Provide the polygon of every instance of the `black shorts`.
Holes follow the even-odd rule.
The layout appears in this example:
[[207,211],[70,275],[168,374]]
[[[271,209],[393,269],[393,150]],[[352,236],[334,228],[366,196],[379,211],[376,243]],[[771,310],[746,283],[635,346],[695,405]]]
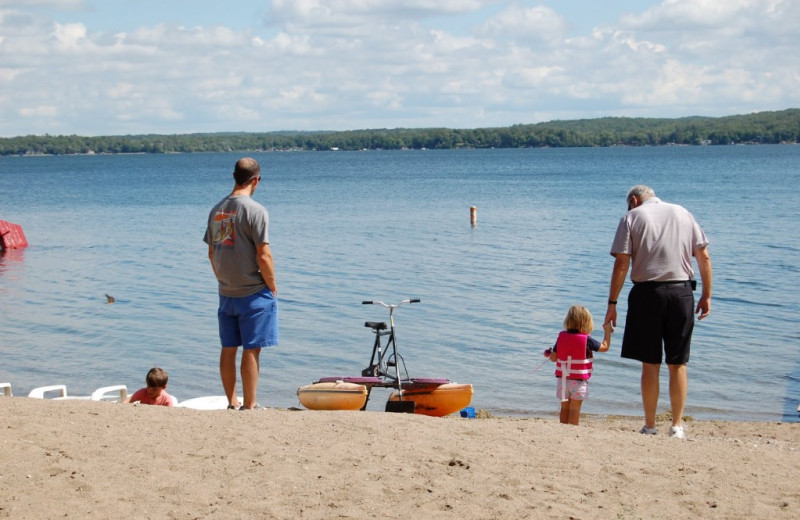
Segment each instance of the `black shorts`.
[[648,282],[635,284],[628,297],[628,307],[621,351],[621,357],[638,360],[645,363],[658,364],[662,363],[662,349],[667,364],[678,365],[686,364],[689,359],[691,338],[694,324],[694,297],[690,282]]

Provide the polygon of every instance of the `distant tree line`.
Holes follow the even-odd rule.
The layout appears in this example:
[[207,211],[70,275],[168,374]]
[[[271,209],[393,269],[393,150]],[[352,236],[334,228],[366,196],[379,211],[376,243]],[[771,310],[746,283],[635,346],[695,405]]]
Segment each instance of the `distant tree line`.
[[346,131],[244,133],[206,133],[174,135],[138,135],[86,137],[74,135],[67,136],[33,135],[0,139],[0,155],[116,153],[175,153],[288,150],[365,150],[551,147],[585,147],[683,145],[707,145],[793,143],[800,141],[800,108],[715,118],[705,117],[690,117],[673,119],[613,117],[516,125],[510,127],[467,129],[434,128],[414,129],[374,129]]

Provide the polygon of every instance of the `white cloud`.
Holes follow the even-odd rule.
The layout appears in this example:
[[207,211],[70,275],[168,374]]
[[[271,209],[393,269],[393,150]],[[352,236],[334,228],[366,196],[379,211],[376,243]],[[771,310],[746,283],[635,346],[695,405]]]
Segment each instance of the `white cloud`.
[[27,8],[38,7],[45,7],[68,10],[77,9],[83,7],[86,1],[82,0],[27,0],[23,1],[15,0],[0,0],[0,7],[7,6],[14,8],[27,7]]
[[[91,7],[81,2],[42,2],[35,4],[0,1],[0,135],[56,133],[109,134],[156,132],[257,131],[449,126],[453,127],[498,126],[552,119],[629,115],[668,117],[696,114],[717,115],[800,106],[800,61],[794,48],[800,40],[800,2],[789,0],[671,0],[643,2],[642,11],[621,15],[583,34],[573,35],[567,3],[549,2],[547,7],[534,1],[476,0],[273,0],[264,15],[237,26],[182,24],[181,19],[152,18],[152,22],[133,27],[92,22],[81,14]],[[237,3],[215,8],[216,3],[198,1],[206,9],[237,10]],[[110,9],[103,3],[93,3],[92,10]],[[254,11],[242,8],[242,17]]]
[[565,18],[546,6],[538,6],[527,8],[515,4],[494,16],[483,24],[481,31],[489,35],[503,39],[509,38],[520,41],[536,41],[549,43],[555,45],[560,44],[567,32],[568,24]]
[[217,117],[222,119],[226,118],[230,118],[239,121],[263,123],[262,119],[262,115],[260,111],[256,109],[244,107],[239,105],[223,104],[216,107],[215,110]]
[[59,111],[57,107],[50,105],[44,105],[40,106],[19,109],[19,114],[24,117],[32,117],[36,118],[45,117],[54,117],[58,115]]
[[87,28],[82,24],[78,23],[62,25],[56,22],[52,35],[55,41],[57,50],[77,50],[82,45],[87,43]]
[[631,14],[622,17],[622,24],[645,30],[653,30],[657,31],[672,30],[682,31],[723,27],[736,22],[739,15],[751,7],[763,7],[758,5],[765,3],[755,0],[666,0],[659,5],[639,14]]
[[4,67],[0,67],[0,82],[10,82],[19,75],[21,71],[17,69],[6,68]]
[[274,0],[270,3],[269,16],[276,24],[298,24],[311,26],[334,27],[340,25],[349,25],[365,19],[389,21],[408,20],[416,21],[422,18],[465,13],[469,13],[491,2],[475,0],[407,0],[403,1],[371,0]]

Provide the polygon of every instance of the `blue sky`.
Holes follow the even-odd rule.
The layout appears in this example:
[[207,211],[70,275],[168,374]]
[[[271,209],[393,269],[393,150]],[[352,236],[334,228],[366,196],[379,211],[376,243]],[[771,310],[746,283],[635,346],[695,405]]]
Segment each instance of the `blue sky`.
[[800,107],[800,59],[796,50],[800,35],[800,3],[795,0],[692,0],[632,1],[562,0],[532,1],[476,0],[228,0],[0,0],[0,136],[55,134],[104,135],[231,131],[330,130],[431,127],[472,128],[611,116],[651,117],[718,116]]

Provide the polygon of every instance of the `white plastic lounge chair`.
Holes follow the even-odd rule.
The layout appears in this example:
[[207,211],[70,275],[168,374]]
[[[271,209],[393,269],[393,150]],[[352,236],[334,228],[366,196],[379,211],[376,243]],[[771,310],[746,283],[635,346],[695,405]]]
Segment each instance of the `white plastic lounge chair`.
[[[113,385],[99,388],[92,393],[89,400],[96,401],[122,402],[127,398],[128,394],[126,385]],[[106,394],[112,394],[110,396]]]
[[44,399],[46,393],[54,392],[58,392],[60,394],[56,398],[63,398],[67,397],[67,390],[65,385],[49,385],[51,386],[38,387],[31,390],[27,397],[31,398]]
[[5,397],[12,397],[13,395],[10,383],[0,383],[0,389],[2,389],[3,393],[1,394]]
[[89,396],[69,396],[65,385],[52,385],[35,388],[27,395],[30,398],[46,399],[45,394],[52,392],[58,392],[58,396],[51,399],[56,400],[79,399],[89,399]]

